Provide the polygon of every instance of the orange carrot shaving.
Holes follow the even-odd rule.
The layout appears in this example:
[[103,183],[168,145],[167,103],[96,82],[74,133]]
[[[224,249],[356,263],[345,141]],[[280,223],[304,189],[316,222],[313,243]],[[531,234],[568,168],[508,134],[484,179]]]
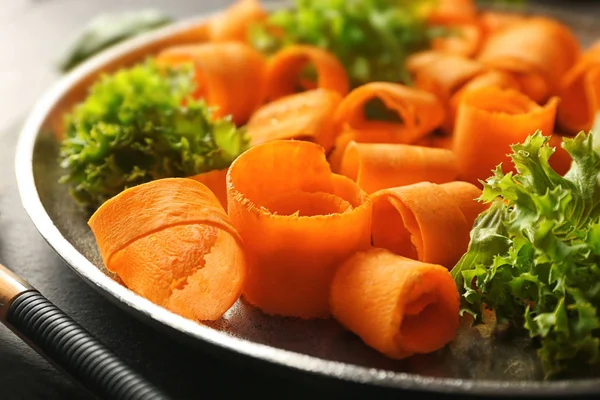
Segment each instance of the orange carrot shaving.
[[453,279],[447,269],[439,265],[421,262],[393,254],[383,249],[372,248],[367,251],[357,253],[344,262],[335,275],[331,290],[331,306],[334,317],[343,325],[356,334],[369,346],[391,358],[400,359],[419,353],[429,353],[440,349],[454,339],[459,323],[459,309],[460,297]]
[[[380,136],[379,142],[384,137],[386,142],[395,143],[412,143],[424,136],[440,125],[444,117],[444,111],[441,104],[431,93],[421,90],[410,88],[400,84],[381,82],[373,82],[358,87],[345,97],[337,110],[335,118],[337,127],[348,128],[357,132],[356,141],[369,142],[374,140],[368,136]],[[367,119],[364,110],[366,104],[372,99],[380,99],[386,107],[396,113],[402,122],[394,122],[371,120]]]
[[263,103],[265,91],[266,67],[266,61],[261,54],[245,44],[233,42],[225,43],[208,43],[197,45],[176,46],[168,48],[157,56],[157,63],[164,65],[174,65],[191,62],[195,65],[197,86],[196,97],[205,99],[208,105],[216,108],[214,113],[215,117],[223,117],[231,114],[236,124],[244,124],[255,110]]
[[331,280],[339,264],[356,251],[368,248],[370,244],[370,228],[372,205],[367,195],[349,178],[331,173],[322,147],[310,142],[285,140],[278,140],[252,147],[236,159],[230,167],[227,179],[229,214],[244,241],[248,262],[248,275],[243,292],[244,298],[266,313],[305,318],[326,317],[330,315],[328,299]]
[[457,162],[453,153],[449,150],[399,144],[379,144],[350,142],[345,151],[341,166],[341,174],[348,176],[369,194],[381,189],[407,185],[423,181],[430,181],[436,183],[448,182],[454,180],[458,174]]
[[477,187],[467,182],[459,181],[441,183],[440,186],[457,204],[464,216],[470,229],[473,225],[476,218],[489,207],[489,203],[483,203],[475,200],[481,196],[481,190]]
[[[399,255],[425,262],[439,264],[451,270],[466,251],[469,243],[469,233],[473,223],[474,212],[470,211],[477,208],[474,193],[480,193],[478,189],[473,187],[467,196],[452,190],[447,191],[444,186],[426,182],[421,182],[412,185],[380,190],[372,195],[373,206],[372,239],[373,246],[387,249]],[[474,204],[462,204],[466,201]],[[474,186],[464,182],[464,185]]]
[[415,74],[419,71],[427,66],[432,62],[436,61],[440,56],[440,52],[431,50],[417,52],[407,57],[406,61],[405,66],[408,72]]
[[468,91],[476,90],[476,89],[484,87],[496,87],[502,89],[511,89],[520,90],[520,84],[514,76],[507,72],[494,70],[489,70],[470,80],[454,93],[450,99],[448,106],[448,115],[444,123],[444,130],[447,132],[452,132],[454,128],[457,111],[463,94]]
[[227,198],[226,177],[228,169],[224,168],[226,169],[214,170],[189,177],[192,179],[201,183],[211,190],[217,198],[224,209],[227,210]]
[[569,70],[565,76],[561,81],[559,95],[561,98],[561,102],[558,108],[558,113],[557,117],[560,127],[569,133],[576,133],[582,130],[587,130],[591,129],[596,115],[600,110],[600,41],[594,46],[588,50],[573,68]]
[[103,260],[108,270],[116,273],[131,290],[153,302],[187,318],[199,320],[214,320],[219,318],[230,308],[240,295],[246,273],[246,265],[241,245],[241,239],[215,195],[205,186],[191,179],[179,178],[168,178],[154,181],[127,189],[103,204],[88,221],[95,236]]
[[421,66],[415,70],[415,85],[420,89],[434,93],[442,101],[447,102],[454,93],[463,85],[476,76],[485,72],[485,67],[480,63],[462,56],[442,53],[438,52],[431,56],[428,63]]
[[498,69],[505,70],[518,75],[524,93],[537,102],[542,102],[558,90],[558,83],[563,75],[574,65],[580,54],[580,46],[574,34],[565,26],[557,21],[542,17],[534,17],[512,24],[489,37],[478,56],[479,60],[485,64]]
[[525,21],[527,18],[526,16],[521,14],[509,12],[488,11],[482,12],[479,18],[480,23],[486,35],[494,34],[516,23]]
[[236,41],[247,42],[247,36],[249,28],[252,23],[263,20],[267,17],[267,13],[260,4],[259,0],[236,0],[238,1],[222,12],[211,18],[208,24],[209,36],[209,40],[221,42],[230,41]]
[[[335,115],[335,124],[340,135],[336,139],[335,148],[329,159],[334,171],[338,172],[345,148],[350,141],[355,141],[361,143],[392,143],[411,144],[422,138],[439,126],[443,122],[445,113],[442,105],[434,94],[421,90],[410,88],[400,84],[381,82],[373,82],[361,86],[355,89],[343,99]],[[401,121],[397,122],[370,120],[365,115],[365,105],[373,99],[379,99],[389,109],[397,114]]]
[[267,104],[263,106],[254,113],[247,125],[247,131],[253,145],[279,139],[305,139],[319,144],[324,147],[326,152],[332,148],[336,134],[333,117],[338,106],[342,100],[341,95],[334,91],[323,89],[316,89],[284,97]]
[[475,2],[472,0],[436,0],[435,8],[431,12],[428,17],[428,22],[431,24],[440,24],[444,25],[462,23],[474,21],[477,17],[477,8]]
[[460,98],[465,91],[485,86],[497,86],[503,88],[520,88],[519,83],[509,72],[491,70],[478,62],[461,56],[432,52],[429,54],[424,53],[411,60],[415,77],[415,83],[418,88],[434,93],[446,107],[446,118],[442,127],[444,132],[450,134],[454,127],[454,122],[457,108]]
[[459,104],[454,135],[453,150],[457,156],[459,167],[459,178],[475,184],[480,180],[486,180],[498,164],[502,163],[505,171],[512,170],[513,164],[507,155],[511,152],[510,145],[522,142],[533,132],[539,129],[546,134],[552,134],[555,120],[558,98],[551,98],[545,106],[540,106],[523,94],[511,89],[502,89],[495,87],[484,87],[464,93]]
[[484,41],[484,33],[482,27],[477,23],[466,23],[458,25],[451,25],[447,28],[451,31],[447,36],[434,38],[431,45],[433,50],[436,51],[470,57],[475,55],[481,47]]
[[[269,62],[267,76],[267,96],[270,101],[305,90],[317,88],[327,89],[338,92],[342,96],[347,95],[349,88],[349,80],[345,69],[333,54],[317,47],[305,45],[292,45],[281,50],[274,55]],[[310,66],[314,66],[317,76],[317,81],[313,82],[302,77],[303,70]]]

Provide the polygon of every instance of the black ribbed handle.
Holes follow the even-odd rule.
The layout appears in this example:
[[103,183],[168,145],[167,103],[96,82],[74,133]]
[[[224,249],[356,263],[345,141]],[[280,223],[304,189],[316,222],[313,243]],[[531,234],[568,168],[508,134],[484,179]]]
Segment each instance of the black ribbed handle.
[[19,295],[12,303],[6,314],[6,319],[16,332],[34,345],[40,352],[79,382],[92,393],[101,398],[113,400],[161,400],[169,398],[131,369],[88,332],[37,291],[29,291]]

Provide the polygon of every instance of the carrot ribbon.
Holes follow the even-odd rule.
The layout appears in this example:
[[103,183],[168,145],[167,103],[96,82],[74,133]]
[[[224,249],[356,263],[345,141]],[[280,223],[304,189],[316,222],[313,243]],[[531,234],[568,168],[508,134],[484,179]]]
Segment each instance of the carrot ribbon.
[[[334,171],[338,171],[344,151],[350,141],[362,143],[392,143],[411,144],[426,136],[443,122],[445,113],[443,106],[437,98],[431,93],[399,84],[383,82],[373,82],[361,86],[355,89],[343,99],[336,112],[335,119],[335,125],[340,133],[335,144],[335,149],[330,159]],[[379,99],[387,108],[396,113],[400,121],[385,121],[368,119],[365,115],[365,107],[372,99]]]
[[418,353],[429,353],[440,349],[454,339],[459,323],[459,294],[455,284],[448,270],[442,266],[430,263],[425,263],[393,254],[386,250],[372,247],[369,251],[357,253],[344,262],[335,275],[331,290],[331,306],[334,317],[344,326],[356,334],[368,345],[387,356],[396,359],[402,359]]
[[522,142],[530,135],[538,129],[547,134],[551,134],[554,127],[558,98],[551,98],[546,105],[540,106],[523,94],[511,89],[502,89],[495,87],[484,87],[464,93],[458,108],[456,123],[453,140],[453,150],[457,157],[459,168],[459,178],[475,184],[482,180],[487,179],[498,164],[502,163],[505,171],[513,170],[512,163],[507,155],[512,151],[509,145]]
[[316,89],[284,97],[264,105],[253,114],[247,125],[247,131],[251,141],[251,145],[256,145],[270,141],[281,139],[303,139],[315,142],[323,146],[326,152],[332,148],[336,135],[333,117],[338,106],[342,100],[342,96],[338,92],[325,89]]
[[355,252],[369,247],[372,206],[368,196],[350,179],[340,175],[332,174],[322,147],[310,142],[283,140],[277,140],[252,147],[236,159],[230,167],[227,178],[229,214],[244,241],[248,259],[248,275],[243,292],[244,298],[267,314],[311,318],[326,317],[331,315],[328,300],[331,280],[335,271],[342,261]]
[[373,246],[385,248],[399,255],[429,263],[440,264],[451,270],[466,251],[470,240],[469,234],[475,218],[486,207],[474,200],[482,194],[479,189],[466,182],[454,182],[437,185],[429,182],[421,182],[406,186],[380,190],[372,195],[373,206],[372,239]]
[[[307,45],[292,45],[279,51],[269,60],[267,76],[267,98],[271,101],[296,93],[301,89],[305,90],[317,88],[326,89],[338,92],[342,96],[347,95],[349,88],[349,79],[343,66],[334,55],[320,48]],[[305,68],[313,66],[317,76],[315,82],[310,78],[303,78],[302,74]]]
[[226,42],[224,43],[208,43],[196,45],[175,46],[166,49],[157,56],[157,64],[162,65],[175,65],[185,63],[193,63],[195,67],[195,78],[197,85],[195,97],[204,99],[209,106],[214,107],[214,117],[224,117],[232,114],[233,121],[239,125],[246,123],[252,114],[264,102],[266,71],[266,60],[261,54],[249,46],[238,42]]
[[573,68],[571,68],[561,81],[559,95],[561,99],[558,109],[557,119],[560,127],[569,133],[574,134],[582,130],[588,130],[592,128],[595,117],[600,110],[600,41],[588,50]]
[[346,148],[342,161],[340,173],[349,177],[369,194],[381,189],[407,185],[423,181],[430,181],[436,183],[450,182],[458,176],[458,168],[455,156],[451,150],[399,144],[379,144],[351,142]]
[[532,17],[520,22],[513,23],[489,37],[478,55],[478,60],[489,66],[512,73],[521,85],[523,93],[537,102],[545,101],[558,90],[558,84],[563,75],[574,65],[580,55],[580,47],[578,41],[570,29],[557,21],[543,17]]
[[187,318],[199,320],[215,320],[221,317],[240,296],[246,273],[246,268],[241,239],[215,195],[205,186],[191,179],[179,178],[167,178],[136,186],[126,190],[104,203],[90,218],[89,224],[95,236],[102,258],[107,269],[117,274],[128,288],[151,301]]

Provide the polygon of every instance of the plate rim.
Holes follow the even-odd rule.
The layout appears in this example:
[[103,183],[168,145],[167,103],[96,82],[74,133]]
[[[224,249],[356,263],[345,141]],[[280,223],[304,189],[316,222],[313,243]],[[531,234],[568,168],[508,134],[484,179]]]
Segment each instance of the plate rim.
[[600,394],[600,379],[582,379],[547,381],[501,381],[434,377],[367,367],[319,358],[254,342],[236,337],[182,317],[163,308],[136,294],[112,279],[95,266],[63,236],[46,211],[37,191],[33,167],[34,150],[43,125],[49,112],[69,90],[75,84],[96,71],[100,70],[112,60],[125,55],[142,45],[172,36],[204,21],[215,13],[204,13],[194,17],[181,20],[125,41],[94,56],[60,78],[41,96],[30,111],[20,132],[15,153],[15,172],[21,203],[37,230],[54,251],[61,257],[72,270],[97,291],[120,306],[140,316],[184,334],[188,337],[222,349],[300,372],[311,373],[327,378],[382,387],[436,393],[499,396],[503,395],[552,396]]

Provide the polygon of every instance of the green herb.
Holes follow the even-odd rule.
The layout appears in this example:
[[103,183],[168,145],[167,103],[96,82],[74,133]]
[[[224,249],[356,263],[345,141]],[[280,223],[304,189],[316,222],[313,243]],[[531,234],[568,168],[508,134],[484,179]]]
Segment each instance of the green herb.
[[573,158],[572,167],[564,177],[556,173],[550,166],[548,161],[554,151],[546,142],[550,139],[537,132],[521,144],[513,145],[511,157],[518,173],[504,173],[500,165],[484,185],[482,200],[491,203],[491,207],[478,218],[472,231],[469,249],[451,272],[463,293],[463,310],[480,318],[483,305],[494,310],[499,322],[506,322],[525,329],[531,337],[539,340],[539,354],[548,378],[572,366],[583,363],[592,364],[599,361],[600,331],[600,266],[600,154],[593,146],[593,135],[581,133],[572,139],[564,139],[563,146]]
[[107,48],[126,39],[156,28],[171,22],[171,18],[157,10],[148,9],[134,12],[128,12],[120,14],[111,14],[101,15],[92,20],[77,37],[62,57],[58,67],[62,72],[66,72],[73,68],[86,59]]
[[131,68],[118,71],[112,75],[105,75],[92,87],[87,98],[66,117],[66,137],[61,146],[60,156],[61,164],[67,171],[60,182],[68,184],[75,199],[84,206],[96,207],[128,187],[161,178],[189,176],[214,169],[226,168],[249,144],[243,129],[239,131],[229,117],[214,121],[210,109],[202,102],[191,98],[194,88],[192,66],[162,71],[150,60]]
[[[438,28],[427,26],[424,11],[427,5],[437,0],[295,0],[295,8],[274,11],[264,23],[252,26],[250,30],[250,37],[254,46],[265,53],[270,54],[285,46],[298,43],[314,45],[332,52],[344,65],[354,86],[374,81],[409,82],[410,78],[405,68],[405,60],[410,54],[429,47],[431,38],[444,33]],[[282,35],[273,33],[273,29],[281,31]]]

